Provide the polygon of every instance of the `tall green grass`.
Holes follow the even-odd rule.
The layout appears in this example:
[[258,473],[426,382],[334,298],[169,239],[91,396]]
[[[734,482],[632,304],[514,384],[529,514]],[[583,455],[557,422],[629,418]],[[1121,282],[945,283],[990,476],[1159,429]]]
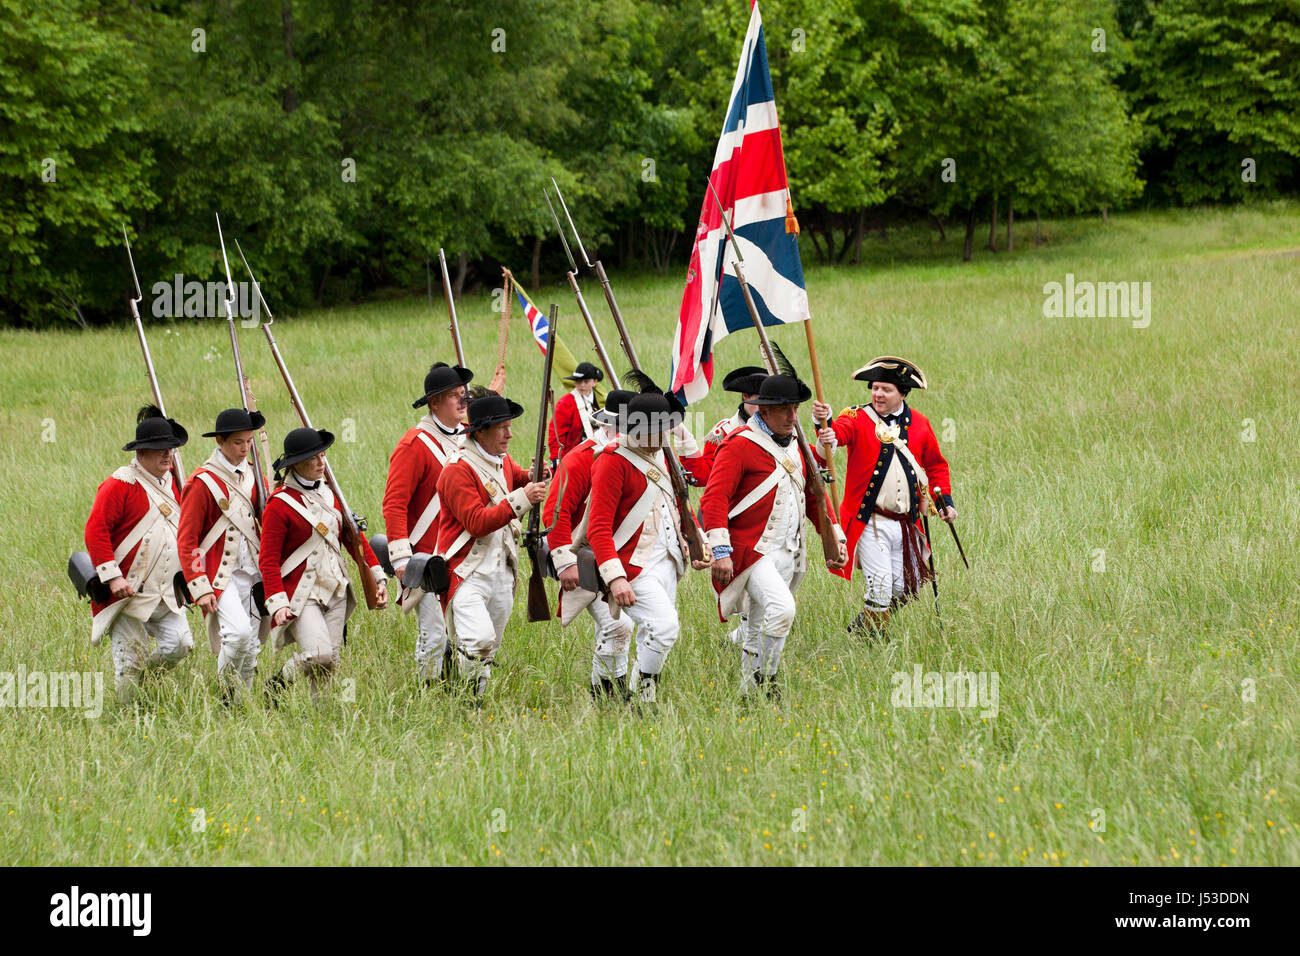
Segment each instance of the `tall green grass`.
[[[56,709],[0,709],[0,858],[12,863],[482,863],[1297,864],[1297,687],[1297,321],[1300,208],[1281,205],[1043,223],[1049,242],[1036,248],[1025,222],[1013,254],[979,252],[971,265],[957,262],[959,236],[942,245],[920,230],[867,241],[862,268],[808,268],[808,285],[825,389],[837,408],[867,399],[850,372],[878,352],[913,357],[932,382],[912,403],[944,434],[971,571],[962,570],[946,530],[935,528],[943,630],[928,595],[899,613],[888,644],[871,646],[844,633],[862,588],[814,570],[799,595],[800,614],[787,648],[781,706],[740,706],[737,653],[723,641],[706,575],[692,574],[679,590],[684,632],[667,665],[658,711],[648,718],[591,706],[587,693],[591,629],[511,621],[485,709],[476,713],[440,690],[417,691],[413,673],[414,620],[391,611],[354,616],[338,681],[318,702],[301,687],[280,707],[223,712],[196,613],[194,655],[126,710],[108,700],[99,720]],[[0,670],[103,670],[111,699],[109,649],[89,647],[89,609],[75,602],[64,572],[99,481],[115,467],[147,390],[132,330],[122,327],[85,333],[0,332],[7,367],[0,405]],[[388,452],[416,415],[410,406],[430,361],[451,357],[443,320],[421,298],[282,318],[274,327],[316,425],[344,436],[330,456],[353,504],[377,530]],[[151,344],[170,412],[196,435],[237,398],[223,323],[151,324]],[[1141,330],[1126,319],[1045,319],[1042,286],[1071,272],[1079,279],[1152,282],[1152,322]],[[613,277],[646,367],[665,376],[682,277]],[[997,672],[999,712],[892,706],[893,674],[922,670]],[[516,438],[517,458],[531,455],[539,354],[516,315],[509,348],[507,393],[529,409]],[[244,360],[277,441],[295,422],[258,330],[241,331]],[[460,305],[468,359],[486,380],[496,351],[496,317],[485,294]],[[568,291],[555,284],[532,298],[561,304],[561,333],[577,354],[585,343]],[[756,361],[754,337],[737,333],[716,346],[719,369]],[[808,372],[801,327],[772,336]],[[593,280],[585,286],[610,349],[617,343]],[[699,409],[708,424],[731,411],[719,389]],[[209,453],[198,437],[183,452],[190,470]]]

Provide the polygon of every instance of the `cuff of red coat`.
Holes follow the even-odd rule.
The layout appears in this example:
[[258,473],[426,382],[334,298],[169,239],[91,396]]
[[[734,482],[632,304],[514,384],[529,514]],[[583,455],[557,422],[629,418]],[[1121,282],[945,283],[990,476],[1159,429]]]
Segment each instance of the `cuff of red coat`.
[[706,530],[707,544],[712,548],[723,547],[731,547],[729,529],[725,527],[719,527]]
[[213,593],[213,588],[207,575],[200,575],[187,583],[192,600],[197,601],[208,594]]
[[945,493],[938,496],[938,507],[942,509],[954,506],[953,496],[950,494]]
[[377,584],[386,585],[387,581],[387,575],[380,564],[370,565],[370,569],[373,579]]
[[549,553],[552,564],[557,574],[576,564],[577,560],[576,555],[573,550],[572,545],[562,545],[552,549]]
[[598,568],[598,572],[601,579],[605,582],[611,582],[619,578],[627,578],[627,572],[619,559],[615,558],[600,564]]
[[107,583],[123,575],[115,559],[111,560],[96,567],[97,574],[101,582]]
[[397,562],[409,560],[413,553],[412,546],[408,538],[399,538],[388,542],[388,549],[389,563],[395,565]]
[[529,511],[531,505],[523,489],[519,488],[512,491],[507,495],[506,499],[510,504],[516,516],[521,517]]
[[268,616],[273,616],[282,608],[288,608],[290,603],[286,593],[282,591],[266,597],[265,604]]

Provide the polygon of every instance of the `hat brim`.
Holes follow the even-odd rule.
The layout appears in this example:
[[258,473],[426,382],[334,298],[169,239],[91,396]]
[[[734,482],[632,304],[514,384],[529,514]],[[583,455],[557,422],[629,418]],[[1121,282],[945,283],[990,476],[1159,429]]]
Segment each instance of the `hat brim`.
[[[878,356],[866,365],[853,373],[852,380],[870,382],[879,381],[909,390],[915,388],[924,390],[928,387],[925,375],[918,367],[904,359],[893,356]],[[890,363],[895,367],[887,368],[881,363]]]
[[785,396],[763,397],[757,396],[749,400],[748,404],[763,406],[771,406],[791,404],[800,404],[808,401],[814,396],[812,391],[805,383],[799,382],[799,397]]
[[523,407],[511,400],[506,399],[509,407],[509,413],[494,415],[476,422],[471,422],[465,425],[460,429],[459,434],[467,435],[492,426],[521,417],[524,413]]
[[154,438],[132,440],[123,446],[123,451],[144,450],[160,450],[177,448],[185,445],[188,440],[188,432],[175,421],[168,419],[174,434],[170,437],[161,436]]
[[201,437],[220,437],[236,433],[242,431],[255,431],[262,428],[265,424],[265,416],[261,413],[257,411],[249,411],[250,423],[250,428],[240,428],[224,431],[213,431],[206,433],[202,433]]
[[272,467],[275,472],[280,473],[293,465],[314,457],[332,446],[336,436],[326,430],[317,430],[319,440],[318,444],[290,455],[284,455],[274,461]]
[[422,397],[412,402],[412,408],[418,408],[428,404],[431,399],[453,388],[467,385],[472,380],[474,376],[471,370],[455,366],[449,366],[459,373],[462,381],[456,383],[452,383],[442,388],[427,393]]
[[585,381],[594,381],[598,382],[603,381],[604,375],[598,368],[593,375],[584,375],[580,376],[576,374],[561,378],[562,381],[578,382]]

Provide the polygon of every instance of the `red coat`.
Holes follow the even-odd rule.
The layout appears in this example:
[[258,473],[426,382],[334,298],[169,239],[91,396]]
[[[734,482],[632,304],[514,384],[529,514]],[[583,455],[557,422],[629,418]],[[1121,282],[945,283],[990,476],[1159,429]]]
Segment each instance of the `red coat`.
[[[120,563],[115,561],[114,550],[128,535],[152,505],[148,493],[136,483],[128,483],[110,475],[99,485],[93,506],[84,528],[84,538],[88,553],[98,572],[116,569],[125,577],[129,572],[139,548],[138,544],[128,552]],[[172,490],[179,503],[181,495],[176,476],[171,474]],[[92,601],[92,616],[109,606]],[[101,572],[101,581],[106,576]]]
[[[264,511],[259,564],[268,609],[273,610],[272,599],[277,595],[284,595],[284,600],[291,603],[297,586],[306,568],[305,562],[290,571],[287,578],[281,578],[280,565],[312,535],[312,526],[292,507],[280,498],[281,494],[291,496],[301,503],[305,499],[301,490],[286,485],[278,492],[272,494]],[[363,535],[359,535],[359,541],[367,566],[361,572],[374,574],[376,580],[381,580],[383,574],[377,558]],[[336,499],[332,510],[340,516],[341,542],[345,548],[351,544],[348,525],[342,522],[342,515]]]
[[[438,521],[436,517],[418,541],[408,541],[408,535],[437,491],[437,485],[444,466],[420,437],[422,433],[428,435],[425,429],[417,426],[410,429],[399,442],[391,455],[382,508],[391,562],[405,561],[414,553],[431,554],[437,549]],[[438,437],[429,435],[434,442],[438,444]]]
[[[592,468],[592,487],[588,518],[587,538],[593,549],[598,568],[602,577],[607,583],[616,578],[608,574],[610,562],[618,560],[628,581],[634,580],[642,569],[631,560],[641,537],[634,533],[622,547],[616,550],[612,534],[629,514],[647,488],[647,478],[635,466],[613,450],[618,444],[613,443],[595,459]],[[676,501],[669,506],[676,509]]]
[[[762,537],[775,501],[776,491],[775,486],[759,501],[734,518],[728,518],[728,512],[768,477],[778,465],[772,455],[753,442],[738,436],[750,428],[747,424],[733,432],[719,448],[710,480],[701,499],[701,511],[704,527],[711,541],[720,538],[717,529],[727,530],[732,551],[731,556],[736,576],[741,574],[762,556],[754,549]],[[820,531],[820,507],[807,482],[804,489],[804,513]],[[799,461],[800,473],[807,476],[802,457],[795,448],[795,458]],[[720,593],[725,588],[714,582],[715,589]]]
[[[858,539],[866,527],[865,516],[869,516],[879,491],[877,484],[887,466],[886,453],[875,433],[875,424],[861,405],[845,409],[832,423],[838,444],[847,449],[848,459],[840,519],[848,539],[849,561],[845,568],[834,573],[846,578],[851,578]],[[935,488],[941,488],[944,495],[952,495],[948,464],[941,453],[931,425],[924,415],[903,403],[900,435],[927,474],[931,496],[937,494]],[[911,512],[916,524],[920,524],[919,504],[912,493]]]
[[587,506],[591,487],[595,440],[587,439],[566,454],[557,473],[552,480],[542,514],[544,523],[549,525],[547,543],[551,552],[572,544],[574,531],[580,523]]
[[555,413],[548,430],[548,447],[551,460],[561,459],[570,451],[587,438],[574,393],[570,391],[561,396],[555,403]]
[[712,428],[701,444],[700,454],[690,459],[682,459],[682,465],[697,485],[707,485],[716,461],[716,457],[720,448],[730,434],[745,424],[737,413],[726,419],[721,420]]
[[[199,467],[190,478],[181,499],[180,527],[178,535],[178,548],[182,571],[193,596],[196,580],[205,579],[199,586],[199,597],[211,590],[219,599],[224,589],[216,589],[214,583],[219,572],[228,537],[243,538],[242,533],[228,525],[225,533],[218,537],[204,555],[198,554],[200,544],[223,513],[206,484],[198,478],[200,472],[211,476],[225,495],[229,495],[228,485],[220,474],[205,467]],[[263,508],[258,483],[253,482],[252,500],[255,513]],[[246,467],[253,467],[251,463],[246,463]]]
[[[463,579],[456,571],[468,555],[476,539],[485,537],[510,524],[520,514],[508,497],[490,506],[491,497],[472,465],[462,459],[450,462],[442,471],[437,488],[442,504],[438,519],[437,552],[446,558],[452,584],[442,598],[443,608],[447,607]],[[521,488],[531,480],[531,473],[521,467],[507,453],[503,465],[508,493]],[[471,537],[453,553],[449,551],[464,530]]]

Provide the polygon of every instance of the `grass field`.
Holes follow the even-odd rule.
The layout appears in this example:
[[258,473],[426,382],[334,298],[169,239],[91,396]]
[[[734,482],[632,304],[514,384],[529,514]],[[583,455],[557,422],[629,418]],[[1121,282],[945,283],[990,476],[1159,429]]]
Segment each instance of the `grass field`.
[[[116,467],[147,389],[132,329],[0,334],[7,373],[0,394],[1,672],[104,670],[106,702],[98,720],[64,709],[0,710],[0,861],[24,864],[435,864],[1300,864],[1300,704],[1297,700],[1298,352],[1300,206],[1283,205],[1044,223],[1049,243],[1035,248],[1027,226],[1013,254],[982,252],[962,266],[955,235],[941,248],[920,231],[868,242],[861,268],[809,268],[807,280],[828,399],[838,407],[868,399],[849,372],[878,352],[915,358],[932,383],[913,403],[934,422],[953,470],[960,529],[974,568],[962,570],[947,532],[935,528],[944,630],[929,596],[900,612],[889,644],[870,647],[844,633],[862,590],[819,571],[808,577],[784,665],[785,703],[746,710],[737,703],[738,654],[723,641],[706,575],[693,573],[680,588],[683,634],[667,663],[658,712],[647,718],[594,709],[589,700],[590,626],[526,625],[520,600],[481,713],[413,684],[414,620],[358,611],[335,689],[315,704],[303,687],[280,709],[221,710],[214,665],[194,612],[195,653],[127,710],[113,704],[109,648],[89,646],[89,608],[76,603],[64,572],[99,481]],[[354,506],[382,531],[379,507],[389,450],[415,417],[410,405],[430,361],[450,355],[444,323],[421,298],[281,318],[276,333],[317,427],[356,431],[329,454]],[[224,322],[153,323],[150,340],[170,412],[196,436],[236,397]],[[1075,280],[1151,282],[1151,324],[1136,329],[1128,318],[1044,318],[1043,284]],[[643,360],[663,373],[682,284],[670,277],[612,277]],[[999,711],[892,706],[893,674],[914,669],[997,673]],[[295,422],[259,330],[242,331],[242,351],[276,443]],[[539,354],[515,318],[506,393],[527,406],[516,457],[530,456]],[[486,372],[496,351],[496,319],[485,295],[461,303],[469,364]],[[539,307],[556,300],[573,351],[583,343],[568,289],[555,285],[533,296]],[[735,334],[716,349],[720,369],[755,362],[754,337]],[[808,374],[802,328],[773,335]],[[616,343],[594,280],[584,285],[610,348]],[[720,389],[701,408],[710,424],[731,409]],[[189,470],[209,453],[197,436],[183,452]]]

